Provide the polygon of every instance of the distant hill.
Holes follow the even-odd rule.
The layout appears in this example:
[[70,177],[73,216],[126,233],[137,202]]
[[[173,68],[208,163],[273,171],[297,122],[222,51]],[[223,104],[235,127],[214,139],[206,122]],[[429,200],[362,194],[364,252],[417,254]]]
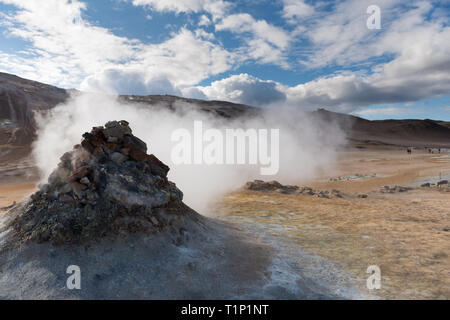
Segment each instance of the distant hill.
[[371,121],[350,115],[332,112],[322,109],[320,109],[312,113],[316,116],[328,121],[338,123],[345,131],[349,140],[352,144],[357,146],[370,145],[387,145],[419,147],[450,147],[450,122],[439,121],[426,119],[427,120],[404,119],[406,120],[377,120]]
[[[29,152],[31,144],[35,137],[36,127],[34,117],[34,112],[44,112],[67,100],[70,96],[72,90],[61,89],[53,86],[21,78],[10,74],[0,73],[0,159],[13,153],[20,156]],[[320,109],[310,114],[327,122],[337,123],[346,133],[351,145],[358,146],[393,145],[397,146],[436,147],[450,147],[450,122],[427,120],[391,120],[371,121],[350,115],[332,112]],[[166,108],[175,110],[175,105],[185,103],[201,111],[210,113],[222,118],[234,118],[257,115],[261,109],[251,106],[223,101],[209,101],[194,99],[190,99],[164,95],[150,95],[146,96],[124,95],[118,98],[126,103],[135,103],[157,108]]]

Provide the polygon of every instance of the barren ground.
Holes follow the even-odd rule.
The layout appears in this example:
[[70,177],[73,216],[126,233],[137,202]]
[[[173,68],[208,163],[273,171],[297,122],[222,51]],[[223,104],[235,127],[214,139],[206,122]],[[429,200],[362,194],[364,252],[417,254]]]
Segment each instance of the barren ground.
[[[227,195],[217,203],[215,212],[220,219],[251,225],[256,225],[270,233],[287,239],[312,252],[332,261],[358,279],[357,286],[364,292],[388,299],[450,299],[450,193],[448,189],[420,188],[403,193],[383,194],[378,190],[386,185],[416,186],[425,181],[434,182],[440,178],[448,179],[450,175],[450,154],[429,154],[424,151],[415,151],[411,157],[403,150],[373,150],[342,151],[337,170],[314,181],[296,183],[301,186],[307,185],[319,190],[339,189],[345,194],[353,195],[367,193],[369,198],[350,197],[327,199],[303,195],[290,195],[273,192],[268,193],[240,190]],[[36,185],[27,181],[13,184],[0,177],[0,208],[19,201],[34,191]],[[366,270],[369,265],[377,265],[381,268],[382,286],[380,290],[370,292],[365,288]],[[378,174],[376,177],[353,180],[329,181],[330,178],[353,176],[357,174],[366,175]]]
[[[368,198],[351,197],[327,199],[314,196],[290,195],[273,192],[237,191],[225,196],[217,206],[218,215],[230,221],[259,223],[271,232],[280,232],[308,250],[335,262],[351,274],[360,278],[359,288],[367,293],[365,279],[369,276],[366,272],[368,265],[379,265],[382,277],[382,289],[371,292],[382,298],[395,299],[450,299],[450,192],[435,188],[418,188],[409,192],[388,194],[380,193],[379,189],[386,185],[417,185],[417,181],[432,181],[450,175],[450,159],[448,154],[431,154],[415,151],[411,157],[402,150],[365,150],[343,152],[336,172],[306,185],[322,191],[336,189],[349,194],[368,193]],[[329,178],[357,175],[379,175],[378,177],[346,181],[329,181]]]

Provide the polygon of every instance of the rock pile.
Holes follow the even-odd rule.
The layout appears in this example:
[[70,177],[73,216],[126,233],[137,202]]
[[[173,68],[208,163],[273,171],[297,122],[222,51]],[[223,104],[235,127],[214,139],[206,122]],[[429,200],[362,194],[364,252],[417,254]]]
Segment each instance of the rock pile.
[[449,181],[447,180],[441,180],[436,183],[437,187],[445,186],[449,184]]
[[306,187],[301,187],[293,185],[283,185],[277,181],[273,181],[265,182],[261,180],[255,180],[250,182],[247,182],[244,188],[248,190],[264,192],[277,192],[285,194],[292,194],[310,196],[316,196],[320,198],[324,198],[328,199],[335,198],[343,198],[344,194],[340,191],[334,188],[331,192],[327,190],[314,190],[313,188],[305,186]]
[[296,192],[299,188],[298,186],[283,185],[277,181],[273,181],[265,182],[261,180],[253,180],[255,181],[248,182],[246,183],[245,188],[245,189],[249,190],[258,191],[275,191],[283,193],[292,193]]
[[381,193],[391,193],[406,192],[414,189],[410,187],[399,186],[397,185],[393,187],[387,186],[385,186],[381,189],[380,190]]
[[[39,186],[39,191],[32,195],[30,201],[21,205],[9,223],[14,229],[19,241],[50,242],[54,244],[79,243],[112,235],[142,232],[147,233],[157,232],[166,227],[176,225],[175,220],[180,220],[183,215],[191,214],[194,218],[198,215],[182,202],[183,194],[175,185],[167,179],[168,167],[153,155],[148,155],[146,143],[134,136],[128,122],[124,121],[110,121],[103,127],[94,127],[90,133],[85,133],[81,144],[74,146],[73,151],[64,154],[58,166],[50,176],[47,184]],[[183,233],[181,221],[178,232]]]

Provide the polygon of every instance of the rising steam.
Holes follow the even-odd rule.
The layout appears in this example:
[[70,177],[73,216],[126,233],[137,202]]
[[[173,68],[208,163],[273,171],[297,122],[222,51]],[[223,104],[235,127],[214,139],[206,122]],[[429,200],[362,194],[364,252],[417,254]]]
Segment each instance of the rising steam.
[[[202,213],[208,215],[207,205],[217,197],[229,191],[241,187],[247,180],[261,178],[267,180],[277,179],[285,183],[304,183],[332,167],[336,157],[337,147],[345,142],[344,135],[338,127],[312,118],[297,110],[280,107],[272,107],[264,110],[261,117],[250,120],[227,120],[215,118],[208,114],[194,110],[195,106],[180,103],[176,109],[183,112],[176,112],[153,107],[119,102],[116,97],[97,94],[77,94],[65,104],[58,106],[46,114],[37,117],[38,129],[38,138],[34,145],[33,151],[44,180],[56,167],[62,154],[72,149],[73,145],[80,143],[81,134],[90,131],[92,127],[101,125],[111,120],[127,120],[133,130],[133,134],[148,143],[149,152],[154,154],[171,168],[169,178],[185,193],[185,202]],[[259,166],[241,165],[174,165],[171,160],[171,151],[175,144],[171,139],[173,131],[180,128],[193,129],[194,120],[199,120],[209,127],[224,130],[228,128],[251,128],[280,129],[280,169],[277,176],[259,176]]]

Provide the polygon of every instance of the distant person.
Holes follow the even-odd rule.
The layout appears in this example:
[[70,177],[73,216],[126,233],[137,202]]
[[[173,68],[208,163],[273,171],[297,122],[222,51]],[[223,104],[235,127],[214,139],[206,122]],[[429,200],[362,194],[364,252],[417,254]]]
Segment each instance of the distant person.
[[412,152],[411,148],[407,148],[407,153],[409,154],[413,153]]

